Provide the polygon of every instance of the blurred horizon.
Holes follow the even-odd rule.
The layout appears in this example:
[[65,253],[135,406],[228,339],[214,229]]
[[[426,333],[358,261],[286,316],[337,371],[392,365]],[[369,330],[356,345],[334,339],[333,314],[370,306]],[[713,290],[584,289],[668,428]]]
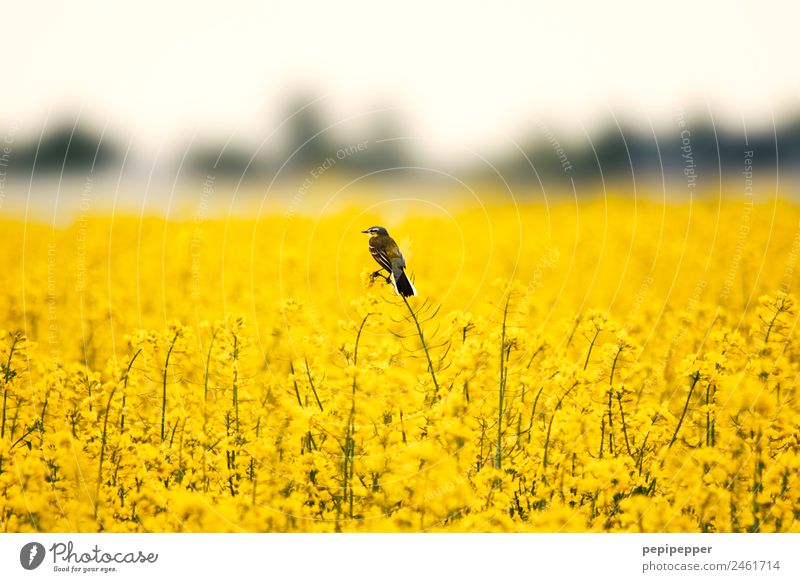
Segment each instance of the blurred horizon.
[[739,184],[733,191],[793,196],[800,166],[800,76],[794,64],[794,27],[800,8],[788,2],[768,7],[749,2],[674,3],[666,8],[620,0],[597,6],[580,3],[511,3],[499,7],[472,3],[407,4],[401,12],[351,0],[336,4],[241,1],[221,11],[210,3],[121,2],[112,7],[93,1],[8,6],[6,45],[19,48],[4,59],[5,86],[0,95],[0,210],[69,216],[90,190],[93,208],[124,200],[131,209],[150,208],[179,192],[186,203],[198,202],[207,177],[233,194],[256,199],[278,194],[287,201],[329,196],[353,184],[375,191],[438,192],[506,191],[515,197],[534,200],[612,190],[628,196],[654,190],[666,197],[721,193],[723,182]]

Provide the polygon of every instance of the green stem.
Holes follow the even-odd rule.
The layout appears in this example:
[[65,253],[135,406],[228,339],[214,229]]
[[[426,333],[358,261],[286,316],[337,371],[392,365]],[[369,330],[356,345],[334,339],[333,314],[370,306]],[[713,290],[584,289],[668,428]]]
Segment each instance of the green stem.
[[24,439],[38,429],[41,430],[41,426],[38,420],[33,422],[35,423],[29,428],[15,441],[14,441],[9,449],[10,450],[16,447],[20,443],[24,441]]
[[539,399],[544,387],[545,386],[540,386],[540,387],[534,399],[531,412],[529,421],[529,425],[527,429],[528,437],[528,443],[530,443],[531,437],[532,428],[534,420],[536,410]]
[[[353,466],[354,462],[355,440],[355,425],[356,403],[355,398],[357,386],[357,378],[354,370],[354,376],[352,386],[351,407],[343,446],[341,446],[343,452],[342,473],[342,497],[339,502],[337,509],[337,517],[341,514],[342,508],[342,502],[347,502],[349,496],[349,515],[352,519],[353,513],[353,496],[352,483],[354,471]],[[358,349],[362,332],[368,318],[371,314],[367,313],[363,319],[359,327],[355,341],[353,363],[355,369],[357,367]]]
[[4,437],[5,432],[7,403],[8,390],[6,385],[4,382],[3,391],[3,395],[2,418],[2,427],[0,430],[0,438]]
[[207,355],[204,377],[204,405],[207,403],[209,378],[210,362],[213,346],[217,333],[217,331],[215,330],[210,341],[209,347]]
[[679,421],[677,425],[674,433],[668,445],[668,448],[672,446],[676,440],[680,429],[684,419],[687,412],[693,391],[696,385],[699,380],[700,376],[699,372],[694,372],[691,377],[692,381],[688,395],[681,415]]
[[[115,384],[110,393],[104,413],[103,428],[101,440],[101,448],[98,469],[98,474],[96,486],[95,503],[95,517],[97,513],[99,495],[99,491],[102,479],[102,470],[104,462],[107,439],[107,430],[108,418],[111,406],[111,402],[117,388],[118,384]],[[123,383],[123,393],[127,385],[128,377],[131,369],[136,359],[142,351],[141,347],[135,353],[130,360],[122,379]]]
[[293,381],[293,387],[298,404],[302,409],[303,405],[302,400],[299,391],[299,387],[295,375],[295,369],[292,362],[290,360],[290,371],[292,375],[295,379]]
[[233,405],[235,413],[236,433],[239,434],[239,410],[238,387],[238,357],[239,353],[238,338],[234,333],[233,337],[234,341],[232,366],[233,364]]
[[169,361],[174,347],[179,335],[180,334],[176,333],[170,345],[165,361],[165,365],[163,370],[162,383],[162,406],[161,429],[161,441],[165,441],[165,425],[166,403],[167,377]]
[[578,384],[576,381],[558,400],[550,419],[546,436],[543,457],[543,469],[546,469],[548,461],[548,452],[552,427],[555,416],[563,401],[567,396]]
[[599,451],[598,455],[602,460],[603,454],[605,439],[605,415],[601,415],[601,435]]
[[609,432],[608,436],[609,446],[609,453],[613,456],[615,455],[614,446],[613,417],[612,419],[612,392],[610,389],[608,392],[608,400],[607,404],[608,412],[608,426]]
[[[613,385],[613,379],[617,363],[623,348],[619,348],[613,360],[609,383],[612,387]],[[588,358],[587,361],[588,363]]]
[[315,387],[313,380],[308,363],[307,358],[304,358],[305,367],[310,386],[314,395],[320,411],[324,411],[324,409]]
[[782,305],[778,307],[768,326],[764,339],[764,344],[768,343],[770,334],[779,316],[784,310]]
[[712,417],[710,406],[713,399],[713,392],[717,388],[709,383],[706,392],[706,446],[715,446],[715,421]]
[[589,361],[592,350],[595,343],[599,335],[600,331],[598,328],[592,340],[591,341],[587,354],[583,369],[584,369],[585,371],[588,366]]
[[505,368],[506,364],[505,357],[506,348],[505,344],[507,317],[510,297],[508,297],[505,305],[503,319],[501,335],[500,364],[499,394],[498,397],[498,409],[497,432],[494,466],[497,469],[501,468],[502,456],[502,422],[506,380],[505,375]]
[[417,317],[405,296],[401,296],[404,301],[415,324],[420,338],[423,349],[426,355],[429,370],[435,389],[433,397],[431,400],[431,407],[440,389],[435,373],[433,364],[430,355],[429,350],[424,338],[424,335]]
[[622,403],[622,394],[621,392],[617,394],[617,398],[619,406],[621,418],[621,422],[627,451],[629,455],[633,459],[633,454],[630,447],[625,418]]
[[4,437],[7,415],[8,382],[13,376],[11,368],[11,361],[17,345],[21,338],[21,334],[18,332],[13,335],[13,340],[10,349],[4,372],[3,385],[3,397],[2,420],[2,425],[0,428],[0,438]]

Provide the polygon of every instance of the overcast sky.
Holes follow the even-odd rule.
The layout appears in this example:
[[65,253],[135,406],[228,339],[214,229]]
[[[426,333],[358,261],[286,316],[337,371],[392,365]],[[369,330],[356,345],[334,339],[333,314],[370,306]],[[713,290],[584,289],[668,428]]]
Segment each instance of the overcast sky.
[[301,88],[320,95],[334,122],[376,107],[396,107],[427,151],[441,153],[500,144],[540,121],[574,129],[610,115],[659,122],[671,119],[676,108],[710,108],[722,118],[765,122],[789,109],[800,109],[799,36],[800,9],[796,3],[740,2],[547,1],[514,3],[446,1],[379,2],[342,0],[334,2],[174,2],[137,0],[110,2],[6,2],[3,9],[1,129],[13,125],[38,133],[44,121],[81,113],[144,148],[170,148],[195,134],[259,140],[281,121],[289,94]]

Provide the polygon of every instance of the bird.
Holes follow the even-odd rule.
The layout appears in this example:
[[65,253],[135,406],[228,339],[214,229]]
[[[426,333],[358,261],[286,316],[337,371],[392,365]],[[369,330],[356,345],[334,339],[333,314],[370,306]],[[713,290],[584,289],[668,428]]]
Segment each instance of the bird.
[[[372,274],[371,277],[384,276],[387,283],[392,282],[397,293],[404,297],[416,296],[416,290],[405,272],[406,265],[405,260],[398,246],[383,226],[373,226],[361,232],[370,235],[369,244],[369,249],[372,256],[382,268]],[[390,274],[385,276],[380,272],[384,269]]]

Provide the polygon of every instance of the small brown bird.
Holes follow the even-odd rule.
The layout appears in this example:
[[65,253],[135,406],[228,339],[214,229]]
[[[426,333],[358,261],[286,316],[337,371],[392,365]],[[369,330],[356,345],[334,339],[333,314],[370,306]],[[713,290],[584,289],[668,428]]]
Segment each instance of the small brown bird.
[[[372,257],[383,268],[371,274],[373,279],[378,276],[384,276],[387,283],[393,282],[396,292],[403,297],[416,296],[416,290],[405,272],[406,262],[397,244],[389,235],[386,229],[380,226],[374,226],[362,232],[371,235],[369,242],[369,249]],[[380,272],[385,269],[389,274],[385,276]]]

